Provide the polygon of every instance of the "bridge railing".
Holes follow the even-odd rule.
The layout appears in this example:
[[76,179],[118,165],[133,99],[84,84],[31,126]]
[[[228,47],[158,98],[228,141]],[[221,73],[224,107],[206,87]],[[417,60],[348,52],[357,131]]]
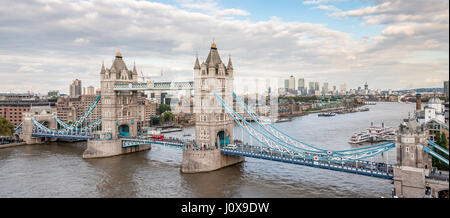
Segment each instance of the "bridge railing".
[[92,135],[93,136],[91,140],[100,140],[98,141],[105,140],[111,140],[112,138],[112,136],[110,132],[96,131],[97,132],[93,132]]
[[290,159],[300,161],[304,163],[310,163],[313,165],[317,165],[338,168],[343,168],[341,167],[352,169],[355,171],[363,171],[369,173],[374,173],[374,174],[390,176],[393,174],[393,165],[391,164],[377,162],[373,162],[366,160],[341,161],[319,160],[315,160],[307,158],[292,155],[288,154],[272,149],[268,149],[264,147],[248,145],[249,144],[236,144],[235,148],[230,148],[226,146],[220,148],[227,153],[233,152],[237,154],[242,153],[254,154],[255,156],[262,155],[266,157],[265,159],[275,159],[279,158],[286,159]]

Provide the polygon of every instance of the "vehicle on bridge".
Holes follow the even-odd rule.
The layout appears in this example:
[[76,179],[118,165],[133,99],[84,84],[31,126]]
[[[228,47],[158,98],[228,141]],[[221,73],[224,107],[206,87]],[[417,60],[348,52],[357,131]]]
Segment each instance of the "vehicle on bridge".
[[225,146],[225,148],[234,149],[238,148],[237,147],[237,145],[233,144],[227,144],[229,145]]
[[162,141],[164,140],[164,135],[160,135],[152,134],[150,138],[153,139],[159,140]]

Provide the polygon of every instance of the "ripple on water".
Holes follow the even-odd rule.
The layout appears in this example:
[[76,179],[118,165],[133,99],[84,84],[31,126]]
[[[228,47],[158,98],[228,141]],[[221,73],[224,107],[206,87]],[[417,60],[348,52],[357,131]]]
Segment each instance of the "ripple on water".
[[[156,145],[149,151],[107,158],[83,160],[81,156],[86,147],[85,143],[70,144],[64,143],[20,146],[0,150],[0,197],[254,197],[258,198],[269,197],[391,197],[392,181],[339,172],[249,158],[244,163],[212,172],[195,174],[184,174],[179,171],[182,158],[182,151]],[[386,126],[396,127],[407,114],[414,109],[414,105],[408,104],[385,103],[369,106],[371,111],[360,113],[338,115],[329,119],[310,115],[296,118],[291,122],[275,124],[278,128],[306,142],[326,148],[339,150],[353,147],[346,142],[349,136],[366,128],[373,122],[377,124],[384,122]],[[390,163],[395,159],[395,151],[389,153]],[[240,139],[241,131],[236,128],[234,136]],[[195,137],[194,128],[184,130],[192,134],[191,138]],[[386,161],[386,154],[373,160]],[[172,134],[183,134],[180,132]]]

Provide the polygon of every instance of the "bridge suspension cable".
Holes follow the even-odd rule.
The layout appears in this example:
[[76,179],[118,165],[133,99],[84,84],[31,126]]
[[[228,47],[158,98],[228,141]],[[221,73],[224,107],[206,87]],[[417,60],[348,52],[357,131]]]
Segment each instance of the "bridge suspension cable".
[[75,121],[70,124],[67,124],[62,121],[57,117],[55,116],[54,118],[63,128],[59,130],[74,129],[75,129],[82,125],[86,120],[92,113],[92,112],[96,107],[101,98],[101,95],[99,95],[93,103],[84,111],[82,115],[75,120]]
[[363,151],[369,152],[375,150],[384,149],[384,147],[392,147],[390,142],[366,147],[362,148],[343,150],[337,151],[328,150],[317,147],[301,141],[292,137],[278,129],[269,122],[268,122],[263,119],[255,112],[250,108],[238,97],[236,93],[232,92],[234,97],[239,104],[249,116],[252,120],[266,132],[293,146],[297,148],[304,147],[306,146],[312,149],[316,150],[317,153],[321,153],[341,155],[351,155],[356,152]]
[[[251,125],[237,113],[214,91],[214,94],[228,114],[240,126],[252,137],[265,146],[285,154],[294,155],[317,160],[342,161],[352,161],[372,157],[395,147],[393,143],[386,143],[379,145],[373,146],[363,149],[354,149],[339,151],[331,151],[308,145],[309,149],[303,148],[305,147],[294,146],[286,140],[280,140],[280,134],[276,134],[276,132],[269,130],[262,125],[261,124],[262,119],[258,116],[260,120],[259,122],[252,113],[245,109],[249,108],[238,98],[237,101],[262,130],[257,129],[254,125]],[[312,148],[317,150],[308,150]],[[283,133],[283,135],[288,136],[287,134]],[[235,93],[232,94],[236,97]]]

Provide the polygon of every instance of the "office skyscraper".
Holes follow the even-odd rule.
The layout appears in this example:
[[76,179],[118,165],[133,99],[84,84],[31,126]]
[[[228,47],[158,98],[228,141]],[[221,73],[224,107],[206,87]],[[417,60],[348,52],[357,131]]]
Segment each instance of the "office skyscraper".
[[71,85],[70,86],[70,97],[77,97],[81,95],[82,93],[82,85],[81,80],[75,79]]

